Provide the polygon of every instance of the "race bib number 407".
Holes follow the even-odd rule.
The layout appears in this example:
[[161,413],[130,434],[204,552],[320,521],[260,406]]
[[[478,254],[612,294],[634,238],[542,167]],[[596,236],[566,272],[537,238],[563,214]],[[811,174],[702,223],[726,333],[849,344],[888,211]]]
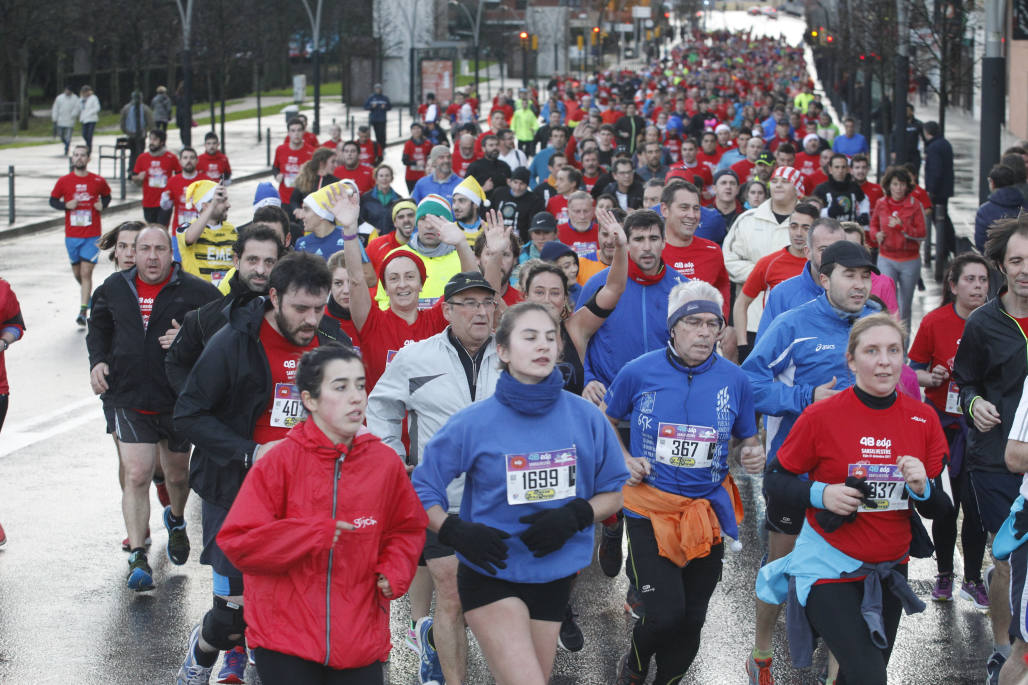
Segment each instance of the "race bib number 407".
[[304,419],[306,412],[301,402],[299,392],[296,385],[288,383],[276,383],[271,414],[270,425],[274,427],[291,428]]
[[566,449],[505,455],[507,483],[507,500],[509,505],[517,505],[566,499],[576,497],[576,483],[577,451],[573,446]]
[[870,496],[859,506],[859,512],[878,512],[904,510],[908,508],[908,496],[905,480],[898,466],[891,464],[851,464],[848,468],[848,474],[857,478],[863,478],[870,489]]

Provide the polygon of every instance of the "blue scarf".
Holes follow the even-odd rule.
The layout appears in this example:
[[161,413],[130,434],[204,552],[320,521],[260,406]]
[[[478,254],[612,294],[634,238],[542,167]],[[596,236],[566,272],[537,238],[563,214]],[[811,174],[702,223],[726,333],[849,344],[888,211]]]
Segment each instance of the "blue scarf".
[[528,415],[542,415],[549,411],[559,398],[564,384],[563,376],[556,367],[547,378],[535,384],[525,384],[517,380],[507,371],[501,372],[494,391],[494,395],[498,401],[520,413]]

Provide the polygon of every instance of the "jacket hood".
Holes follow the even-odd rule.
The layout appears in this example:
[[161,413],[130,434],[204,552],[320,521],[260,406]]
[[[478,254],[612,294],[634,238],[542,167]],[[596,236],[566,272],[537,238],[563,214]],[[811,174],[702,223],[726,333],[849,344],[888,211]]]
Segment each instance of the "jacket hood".
[[1002,207],[1016,209],[1022,207],[1024,203],[1024,197],[1016,187],[1012,186],[1007,186],[993,191],[987,199],[991,202]]
[[320,459],[335,460],[344,452],[348,456],[360,454],[367,446],[378,440],[366,427],[362,426],[349,447],[343,444],[333,444],[325,434],[309,416],[298,425],[289,431],[286,437],[308,452]]

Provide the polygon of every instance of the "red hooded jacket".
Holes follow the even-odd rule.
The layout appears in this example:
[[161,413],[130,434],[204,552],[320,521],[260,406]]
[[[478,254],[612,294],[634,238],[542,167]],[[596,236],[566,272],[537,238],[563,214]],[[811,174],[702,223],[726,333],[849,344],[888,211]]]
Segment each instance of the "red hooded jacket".
[[[898,261],[902,261],[918,258],[921,243],[916,239],[924,239],[927,235],[923,206],[910,194],[897,203],[887,193],[876,205],[870,219],[869,232],[872,245],[878,244],[880,253],[884,257]],[[902,223],[896,226],[889,226],[891,217],[898,217]],[[883,243],[878,243],[879,232],[884,232],[886,236]]]
[[[358,668],[386,659],[391,648],[388,601],[376,586],[378,573],[388,579],[396,599],[406,592],[413,577],[424,544],[427,516],[396,453],[364,428],[354,439],[350,448],[332,443],[310,418],[290,430],[285,439],[251,468],[216,539],[227,557],[243,572],[247,643],[341,669]],[[352,522],[357,529],[343,532],[333,547],[336,520]]]

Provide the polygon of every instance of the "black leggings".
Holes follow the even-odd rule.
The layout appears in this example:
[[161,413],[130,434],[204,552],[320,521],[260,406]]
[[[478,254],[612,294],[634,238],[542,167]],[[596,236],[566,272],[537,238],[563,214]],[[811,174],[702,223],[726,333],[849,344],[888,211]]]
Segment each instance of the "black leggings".
[[[888,646],[884,651],[873,644],[868,627],[861,614],[861,603],[864,585],[862,581],[827,583],[816,585],[811,589],[806,606],[806,614],[813,628],[839,662],[840,667],[837,685],[885,685],[887,681],[887,666],[895,640],[902,611],[900,600],[886,587],[882,587],[882,615]],[[907,577],[907,564],[895,567],[903,576]]]
[[5,394],[0,395],[0,428],[1,430],[8,410],[9,402],[9,395]]
[[264,685],[292,685],[296,683],[315,685],[383,685],[383,664],[378,662],[363,667],[351,669],[335,669],[294,656],[258,647],[254,651],[254,657],[258,672]]
[[[954,506],[951,515],[933,520],[931,532],[936,550],[937,568],[940,574],[954,572],[954,552],[957,534],[957,521],[962,501],[966,496],[966,470],[951,480],[954,502]],[[981,582],[981,568],[986,548],[987,536],[977,514],[977,506],[963,506],[964,516],[960,531],[964,561],[963,576],[966,582]]]
[[636,623],[633,631],[630,658],[634,659],[634,667],[641,672],[647,671],[652,656],[656,655],[657,669],[655,685],[667,685],[679,682],[693,661],[699,649],[701,630],[705,621],[709,600],[722,574],[723,543],[714,546],[708,556],[691,561],[681,568],[659,554],[652,526],[649,520],[625,516],[629,545],[629,555],[626,567],[629,579],[639,592],[645,607],[645,616]]

